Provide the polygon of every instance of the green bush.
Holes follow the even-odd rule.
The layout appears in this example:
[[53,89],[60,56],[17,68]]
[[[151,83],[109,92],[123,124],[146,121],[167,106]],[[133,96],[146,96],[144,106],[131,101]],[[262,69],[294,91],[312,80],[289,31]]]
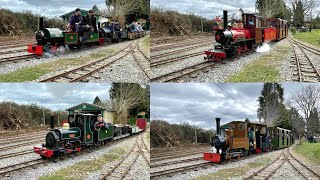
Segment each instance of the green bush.
[[296,34],[296,28],[292,26],[292,27],[289,28],[291,33],[294,35]]

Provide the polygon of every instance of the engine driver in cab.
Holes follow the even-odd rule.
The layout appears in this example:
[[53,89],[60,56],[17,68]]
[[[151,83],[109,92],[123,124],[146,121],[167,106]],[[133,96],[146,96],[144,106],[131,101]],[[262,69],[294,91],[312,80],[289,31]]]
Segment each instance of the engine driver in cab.
[[82,15],[81,17],[81,12],[79,8],[78,7],[75,11],[75,13],[70,17],[69,22],[67,27],[72,29],[73,32],[75,32],[79,33],[80,31],[81,24],[83,20]]
[[101,114],[98,114],[98,119],[97,117],[98,121],[97,122],[96,121],[94,125],[94,129],[96,132],[99,128],[104,127],[107,129],[108,129],[108,125],[107,124],[103,119]]

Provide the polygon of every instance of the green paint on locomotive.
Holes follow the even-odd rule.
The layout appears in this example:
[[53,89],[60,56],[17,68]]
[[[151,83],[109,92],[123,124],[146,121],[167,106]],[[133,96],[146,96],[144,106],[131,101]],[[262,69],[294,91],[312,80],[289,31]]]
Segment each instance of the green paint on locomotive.
[[78,40],[79,36],[78,38],[78,33],[64,33],[65,39],[65,44],[78,44]]
[[86,143],[90,143],[93,142],[93,131],[92,133],[90,126],[91,128],[90,121],[90,117],[92,116],[84,116],[84,140],[85,138],[84,142]]
[[63,38],[64,36],[63,31],[62,31],[58,28],[47,28],[43,29],[44,36],[48,39],[51,38]]
[[80,138],[81,134],[80,129],[76,127],[70,127],[72,128],[64,129],[59,129],[59,132],[60,130],[62,140],[65,140],[75,138]]
[[100,128],[98,131],[98,140],[101,141],[108,139],[112,139],[114,134],[114,126],[109,126],[107,130],[105,127]]
[[99,41],[99,34],[97,33],[93,33],[93,34],[89,36],[88,40],[87,40],[83,43],[97,42]]

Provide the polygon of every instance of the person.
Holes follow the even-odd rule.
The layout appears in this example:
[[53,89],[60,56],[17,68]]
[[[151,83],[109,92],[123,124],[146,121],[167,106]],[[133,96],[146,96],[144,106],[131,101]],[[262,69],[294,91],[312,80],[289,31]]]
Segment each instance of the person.
[[84,41],[88,40],[89,36],[90,36],[95,32],[97,32],[96,19],[95,14],[94,16],[94,12],[93,10],[89,10],[89,14],[88,15],[83,17],[83,21],[82,24],[88,33],[84,35],[82,41]]
[[135,21],[134,21],[129,25],[128,26],[128,30],[131,32],[135,32]]
[[121,25],[120,27],[119,22],[117,19],[114,24],[114,30],[115,30],[117,34],[117,38],[120,39],[121,39],[122,34],[121,29]]
[[249,25],[254,25],[253,19],[249,19]]
[[138,25],[138,30],[139,32],[143,32],[144,31],[141,24],[139,22]]
[[69,22],[67,27],[72,29],[72,31],[79,33],[80,31],[80,27],[83,20],[81,14],[81,12],[79,8],[78,7],[75,11],[75,13],[69,18]]
[[108,129],[108,125],[107,124],[103,119],[101,114],[98,114],[98,118],[97,116],[98,121],[96,122],[95,122],[94,126],[94,130],[97,131],[99,131],[97,130],[101,128],[102,127],[106,127],[104,128]]
[[254,140],[254,128],[252,127],[250,128],[249,129],[248,135],[249,139],[249,145],[250,147],[253,146]]

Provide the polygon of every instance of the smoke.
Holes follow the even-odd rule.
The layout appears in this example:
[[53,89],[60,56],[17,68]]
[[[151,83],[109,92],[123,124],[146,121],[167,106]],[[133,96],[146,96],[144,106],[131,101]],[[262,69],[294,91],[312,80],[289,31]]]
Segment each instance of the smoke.
[[256,49],[256,52],[260,52],[261,53],[265,52],[269,52],[271,49],[269,44],[268,43],[264,43]]

